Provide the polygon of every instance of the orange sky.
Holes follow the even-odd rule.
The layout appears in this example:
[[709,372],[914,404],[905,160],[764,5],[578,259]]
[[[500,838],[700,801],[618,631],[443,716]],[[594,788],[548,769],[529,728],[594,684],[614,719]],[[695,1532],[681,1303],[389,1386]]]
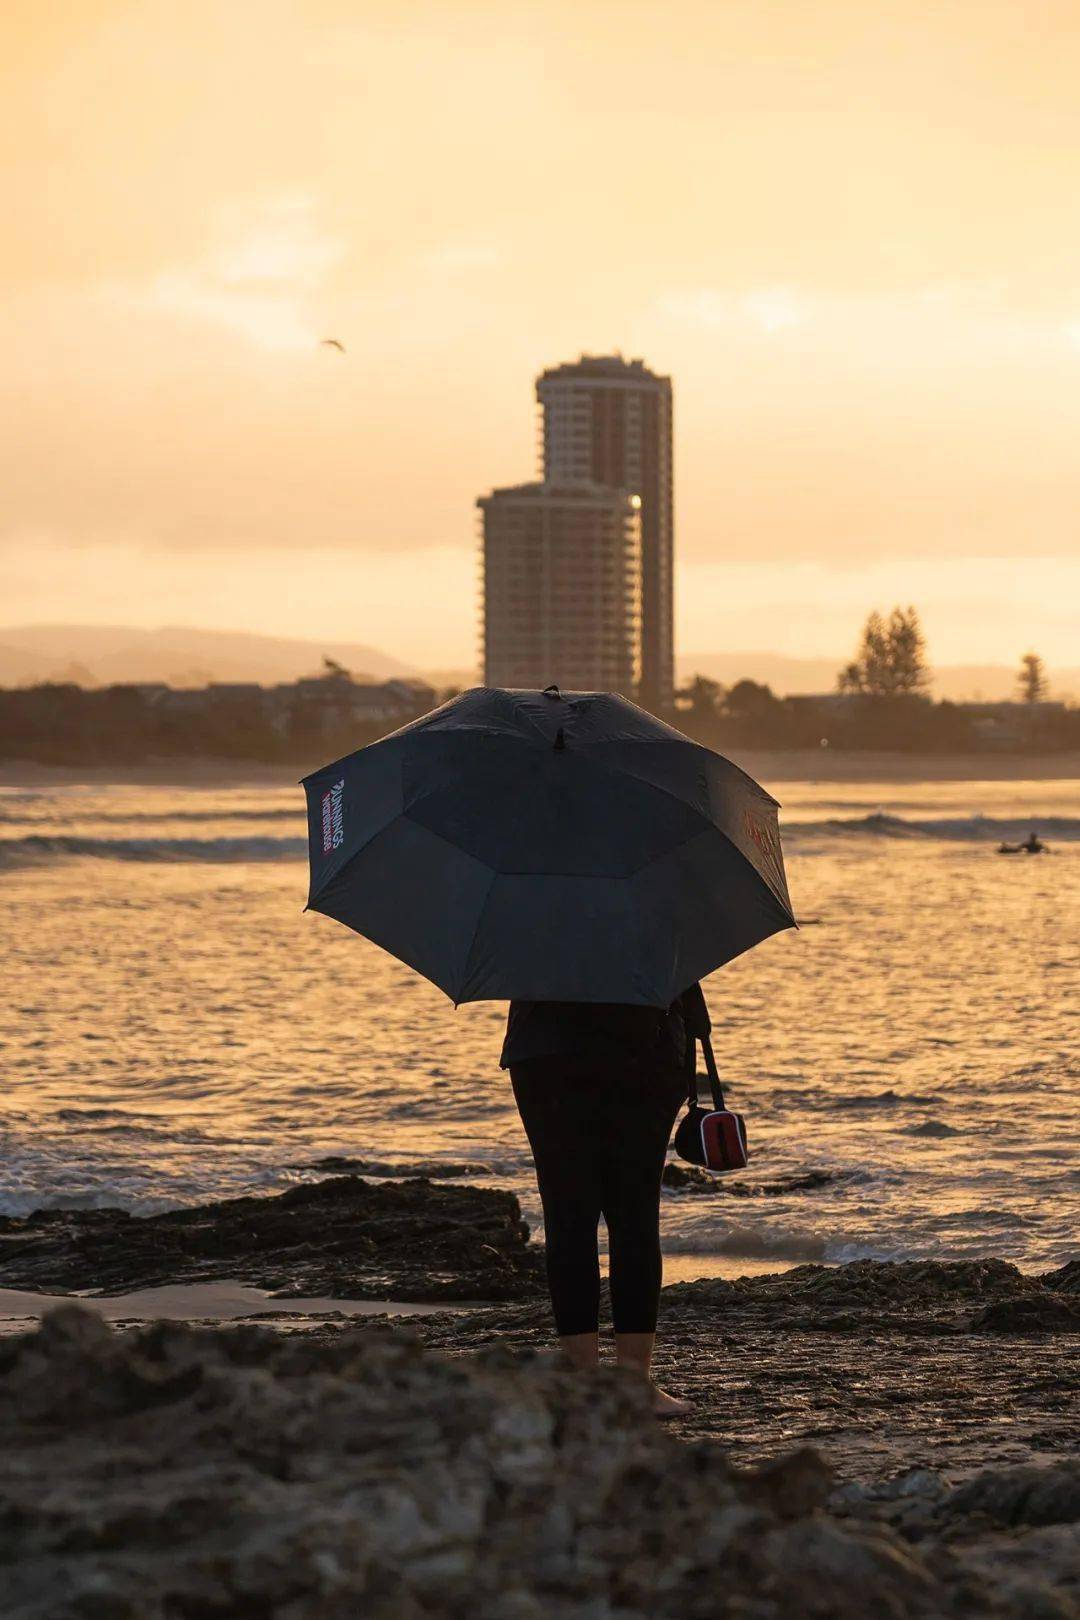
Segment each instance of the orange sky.
[[[42,620],[191,624],[365,640],[425,665],[468,664],[476,648],[475,494],[533,472],[533,374],[584,349],[640,355],[675,378],[680,647],[687,652],[771,647],[790,654],[848,653],[866,608],[917,602],[939,662],[1012,661],[1030,645],[1061,665],[1080,658],[1080,6],[1008,0],[668,0],[545,0],[544,4],[298,0],[8,0],[0,26],[0,282],[1,624]],[[346,358],[316,346],[328,332],[347,342]]]

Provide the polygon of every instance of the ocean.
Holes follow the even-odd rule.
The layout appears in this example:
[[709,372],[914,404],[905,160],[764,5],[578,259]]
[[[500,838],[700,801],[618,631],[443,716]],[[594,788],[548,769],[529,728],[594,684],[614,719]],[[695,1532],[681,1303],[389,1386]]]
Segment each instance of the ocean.
[[[3,992],[0,998],[0,1212],[119,1206],[140,1214],[247,1193],[268,1194],[358,1160],[368,1175],[430,1174],[513,1188],[534,1228],[542,1226],[526,1144],[498,1058],[506,1007],[492,1003],[455,1008],[413,972],[324,916],[303,913],[307,877],[301,792],[296,786],[179,787],[127,786],[0,788],[0,907],[3,917]],[[802,924],[719,971],[705,984],[730,1101],[747,1116],[752,1166],[711,1195],[664,1193],[666,1278],[748,1274],[809,1261],[996,1256],[1037,1271],[1073,1257],[1080,1218],[1080,780],[906,783],[783,783],[777,791],[791,893]],[[1024,837],[1033,824],[1053,848],[1048,856],[998,858],[997,841]]]

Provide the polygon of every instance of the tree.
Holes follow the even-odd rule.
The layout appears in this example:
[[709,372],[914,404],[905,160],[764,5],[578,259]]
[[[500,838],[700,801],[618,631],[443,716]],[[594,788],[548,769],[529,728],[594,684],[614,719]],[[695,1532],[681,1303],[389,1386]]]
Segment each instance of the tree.
[[1022,657],[1018,683],[1021,700],[1027,704],[1035,704],[1045,702],[1048,696],[1048,686],[1043,660],[1036,654],[1029,652]]
[[774,718],[782,705],[769,685],[745,678],[740,680],[729,690],[724,703],[725,712],[734,720],[750,722],[766,722]]
[[886,622],[878,611],[872,612],[866,621],[856,659],[839,672],[837,685],[840,691],[888,698],[925,695],[930,679],[925,655],[926,645],[916,609],[895,607]]
[[351,672],[339,662],[328,655],[323,655],[323,670],[321,678],[330,681],[352,681]]
[[676,696],[681,706],[689,709],[694,718],[698,719],[715,717],[723,694],[723,687],[717,681],[697,673],[687,684],[677,690]]

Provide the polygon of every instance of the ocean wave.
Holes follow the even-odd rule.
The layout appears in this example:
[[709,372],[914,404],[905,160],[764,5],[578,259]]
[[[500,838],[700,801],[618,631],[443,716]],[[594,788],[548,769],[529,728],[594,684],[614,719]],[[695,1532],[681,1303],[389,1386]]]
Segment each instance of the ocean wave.
[[807,1263],[824,1262],[828,1256],[829,1242],[822,1234],[761,1226],[732,1225],[719,1232],[715,1230],[698,1234],[665,1234],[664,1251],[672,1255],[715,1255],[731,1259],[782,1260]]
[[354,1175],[396,1179],[462,1179],[474,1177],[490,1178],[511,1173],[519,1167],[501,1162],[459,1162],[434,1159],[420,1159],[409,1161],[369,1159],[335,1155],[316,1160],[304,1168],[322,1175]]
[[875,812],[859,817],[782,822],[781,829],[785,838],[816,837],[848,838],[858,836],[907,840],[923,839],[962,842],[1020,841],[1034,828],[1045,841],[1080,841],[1080,818],[1057,816],[995,817],[976,815],[966,817],[910,818]]
[[7,825],[40,825],[47,814],[48,821],[75,823],[88,820],[103,825],[109,824],[134,825],[168,823],[196,824],[218,822],[266,822],[288,821],[302,827],[304,820],[303,806],[254,808],[239,807],[211,809],[119,810],[83,810],[76,816],[64,817],[53,804],[46,813],[33,815],[10,813],[0,803],[0,823]]
[[211,863],[262,862],[303,859],[307,851],[307,838],[263,836],[178,839],[158,838],[103,838],[60,835],[32,835],[22,838],[0,840],[0,869],[45,864],[53,861],[80,857],[144,863],[195,862]]

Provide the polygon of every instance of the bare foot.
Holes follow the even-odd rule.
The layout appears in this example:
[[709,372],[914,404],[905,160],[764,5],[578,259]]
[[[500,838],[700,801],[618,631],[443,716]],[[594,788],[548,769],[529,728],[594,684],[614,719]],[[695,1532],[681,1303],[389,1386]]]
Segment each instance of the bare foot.
[[689,1414],[693,1409],[691,1402],[668,1394],[653,1383],[652,1387],[653,1409],[659,1419],[669,1419]]

